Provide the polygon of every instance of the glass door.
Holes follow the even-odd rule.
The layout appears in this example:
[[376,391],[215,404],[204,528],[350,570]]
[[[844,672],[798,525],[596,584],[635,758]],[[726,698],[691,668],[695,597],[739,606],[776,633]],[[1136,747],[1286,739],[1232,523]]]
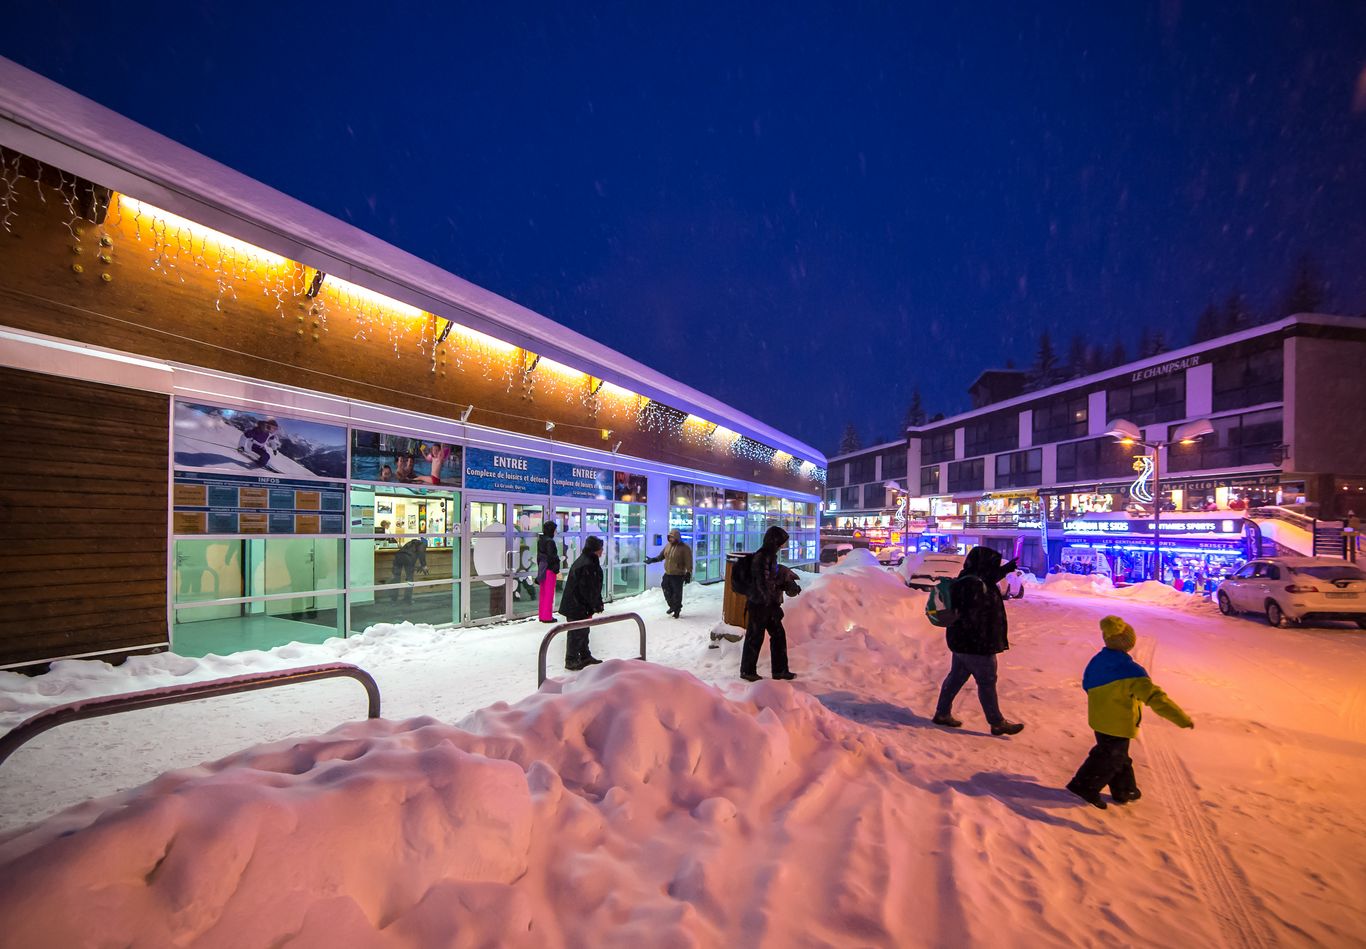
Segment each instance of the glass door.
[[510,618],[520,618],[537,612],[538,606],[539,586],[537,582],[537,548],[545,515],[545,505],[541,502],[517,502],[512,504],[513,517],[509,525],[510,532],[508,549],[513,552],[511,573],[509,579],[511,598]]
[[466,522],[468,526],[469,582],[468,598],[470,623],[504,620],[511,614],[512,591],[514,586],[514,558],[516,552],[512,544],[513,529],[509,522],[509,503],[501,500],[472,497],[467,501]]

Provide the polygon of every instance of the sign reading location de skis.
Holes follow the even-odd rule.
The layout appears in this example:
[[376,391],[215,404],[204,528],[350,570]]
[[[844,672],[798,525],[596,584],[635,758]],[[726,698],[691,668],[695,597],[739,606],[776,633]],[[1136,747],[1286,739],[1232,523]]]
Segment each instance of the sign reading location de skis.
[[472,490],[483,490],[530,494],[549,495],[551,464],[549,460],[484,449],[470,447],[465,449],[465,488]]

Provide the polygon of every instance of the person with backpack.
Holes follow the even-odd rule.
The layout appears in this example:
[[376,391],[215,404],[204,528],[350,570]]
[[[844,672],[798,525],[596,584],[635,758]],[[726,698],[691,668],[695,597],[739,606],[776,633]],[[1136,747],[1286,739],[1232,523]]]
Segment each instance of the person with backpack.
[[[603,578],[600,560],[604,547],[602,539],[596,536],[590,536],[584,542],[583,551],[571,567],[562,597],[559,612],[567,620],[572,621],[588,619],[605,609],[602,598]],[[576,672],[589,665],[601,663],[589,652],[589,630],[585,628],[568,630],[565,663],[565,669]]]
[[645,560],[646,564],[664,562],[664,576],[661,584],[668,608],[668,614],[678,619],[681,612],[684,585],[692,581],[693,555],[691,547],[682,541],[681,531],[672,528],[667,534],[667,542],[658,555]]
[[769,637],[771,670],[773,679],[788,680],[797,678],[789,669],[782,606],[784,595],[796,596],[802,593],[793,570],[779,563],[779,554],[789,541],[788,532],[777,526],[770,526],[766,532],[760,549],[737,563],[732,571],[732,581],[738,591],[747,597],[747,627],[742,653],[740,677],[747,681],[756,681],[761,678],[757,673],[757,663],[766,632]]
[[561,560],[557,544],[554,539],[557,525],[553,519],[543,523],[542,534],[537,543],[537,582],[539,586],[539,619],[543,622],[552,623],[556,622],[553,608],[558,574],[561,568]]
[[946,641],[952,655],[951,667],[941,687],[933,723],[952,728],[961,727],[962,722],[952,716],[952,702],[969,678],[976,680],[979,698],[993,736],[1012,735],[1023,731],[1023,724],[1009,721],[1000,710],[997,697],[997,654],[1009,649],[1007,616],[998,583],[1017,566],[1015,560],[1003,565],[1000,552],[978,545],[967,554],[961,573],[947,587],[949,603],[942,605],[937,615],[931,612],[934,595],[927,606],[927,613],[937,626],[947,620]]

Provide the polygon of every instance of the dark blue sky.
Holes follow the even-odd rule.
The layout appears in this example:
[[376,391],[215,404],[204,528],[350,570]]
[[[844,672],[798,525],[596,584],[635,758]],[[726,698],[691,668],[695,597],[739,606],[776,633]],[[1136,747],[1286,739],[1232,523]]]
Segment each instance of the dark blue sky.
[[894,437],[914,385],[931,411],[966,408],[965,388],[985,366],[1031,362],[1038,330],[1132,344],[1145,323],[1184,343],[1199,309],[1239,287],[1258,312],[1274,306],[1299,254],[1313,254],[1330,284],[1326,310],[1366,311],[1366,84],[1366,2],[722,5],[710,12],[633,3],[570,14],[563,5],[459,4],[436,16],[419,4],[326,3],[306,17],[303,4],[186,3],[22,5],[6,14],[0,53],[221,161],[704,390],[830,452],[846,419],[870,437]]

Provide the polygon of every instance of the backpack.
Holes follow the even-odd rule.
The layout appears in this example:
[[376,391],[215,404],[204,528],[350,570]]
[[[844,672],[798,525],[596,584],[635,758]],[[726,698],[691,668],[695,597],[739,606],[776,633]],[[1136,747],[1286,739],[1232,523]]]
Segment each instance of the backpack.
[[734,592],[747,598],[752,596],[754,592],[754,553],[750,553],[738,558],[731,566],[731,585]]
[[[937,579],[929,594],[925,608],[925,613],[930,623],[937,627],[943,628],[953,625],[959,618],[959,612],[952,602],[952,587],[958,577],[945,577]],[[986,587],[985,582],[977,578]]]

